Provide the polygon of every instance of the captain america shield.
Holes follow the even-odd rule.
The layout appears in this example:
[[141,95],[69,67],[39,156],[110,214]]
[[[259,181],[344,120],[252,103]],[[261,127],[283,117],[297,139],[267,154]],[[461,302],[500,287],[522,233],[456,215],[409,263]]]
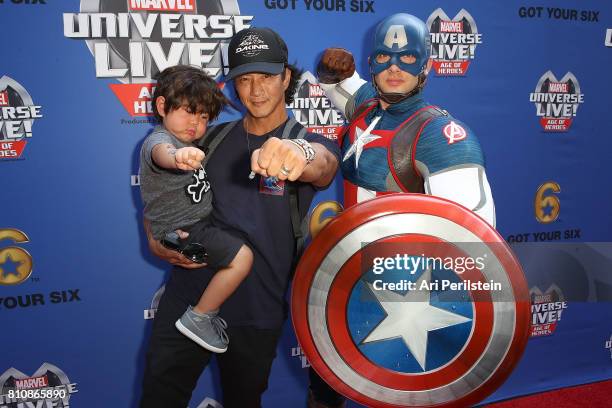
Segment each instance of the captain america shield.
[[468,406],[479,402],[501,385],[516,365],[526,345],[529,332],[530,306],[528,288],[520,265],[501,236],[481,218],[465,208],[444,199],[418,194],[393,194],[355,205],[329,223],[313,240],[299,262],[293,284],[291,304],[294,328],[301,347],[316,372],[337,391],[362,404],[373,407],[399,407]]

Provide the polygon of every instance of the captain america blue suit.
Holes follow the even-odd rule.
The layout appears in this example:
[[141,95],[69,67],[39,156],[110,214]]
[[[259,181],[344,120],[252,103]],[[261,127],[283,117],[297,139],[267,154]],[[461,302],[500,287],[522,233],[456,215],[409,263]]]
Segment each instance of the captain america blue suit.
[[443,110],[429,105],[420,95],[431,67],[429,33],[424,22],[409,14],[395,14],[383,20],[375,29],[373,49],[368,59],[372,81],[366,82],[356,73],[352,55],[346,50],[335,48],[327,49],[318,65],[319,84],[335,107],[343,113],[350,123],[341,143],[343,152],[341,168],[346,181],[345,192],[345,207],[389,192],[409,192],[430,194],[456,202],[471,210],[495,227],[495,208],[485,169],[485,160],[477,137],[469,127]]
[[[342,140],[342,160],[341,167],[343,176],[349,184],[345,196],[345,206],[349,206],[359,201],[357,186],[377,193],[402,192],[423,193],[421,171],[431,175],[456,166],[471,165],[484,167],[484,157],[476,135],[463,123],[446,113],[425,122],[424,126],[419,132],[413,145],[413,152],[406,152],[406,158],[417,171],[415,176],[421,179],[421,186],[409,188],[393,179],[393,172],[388,159],[388,146],[395,135],[395,130],[415,114],[431,105],[424,101],[419,93],[383,109],[375,101],[377,93],[371,82],[362,85],[355,95],[355,105],[359,107],[371,100],[372,107],[365,110],[360,118],[355,118],[349,125],[349,130]],[[445,129],[456,134],[454,138],[445,135]],[[372,130],[365,134],[372,122],[376,121]],[[366,141],[360,144],[359,136]]]
[[[340,48],[332,48],[325,50],[318,67],[319,84],[334,106],[343,113],[349,124],[340,141],[342,153],[341,169],[345,181],[344,208],[380,195],[399,192],[422,193],[441,197],[462,205],[480,216],[491,225],[495,227],[495,209],[490,186],[485,172],[485,160],[478,138],[470,128],[441,108],[429,104],[420,96],[431,67],[429,33],[424,21],[407,14],[395,14],[383,20],[375,29],[373,49],[368,59],[372,81],[366,82],[356,72],[352,53]],[[308,408],[345,407],[345,400],[311,370]]]

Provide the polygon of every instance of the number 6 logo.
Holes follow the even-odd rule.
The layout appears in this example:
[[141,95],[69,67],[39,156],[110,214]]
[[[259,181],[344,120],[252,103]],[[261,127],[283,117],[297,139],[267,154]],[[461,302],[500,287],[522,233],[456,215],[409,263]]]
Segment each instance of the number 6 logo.
[[309,227],[311,238],[314,238],[332,219],[343,211],[343,208],[341,204],[335,201],[326,201],[320,203],[313,209],[310,220]]
[[[0,285],[17,285],[29,278],[32,272],[32,257],[25,249],[15,246],[11,246],[0,250]],[[5,240],[10,240],[16,243],[26,243],[30,241],[25,233],[16,229],[0,229],[0,241]]]
[[547,224],[553,222],[558,218],[560,210],[560,200],[556,195],[548,194],[547,193],[551,192],[555,194],[561,191],[559,184],[553,181],[544,182],[538,189],[534,201],[534,207],[536,219],[541,223]]

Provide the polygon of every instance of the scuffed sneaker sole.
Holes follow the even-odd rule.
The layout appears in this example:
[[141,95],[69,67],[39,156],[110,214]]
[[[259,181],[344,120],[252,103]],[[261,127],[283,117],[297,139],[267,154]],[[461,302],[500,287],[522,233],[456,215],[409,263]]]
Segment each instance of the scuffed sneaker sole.
[[184,326],[178,319],[175,324],[176,328],[183,334],[190,339],[202,347],[212,352],[219,353],[223,353],[227,351],[227,347],[223,348],[219,348],[211,345],[206,342]]

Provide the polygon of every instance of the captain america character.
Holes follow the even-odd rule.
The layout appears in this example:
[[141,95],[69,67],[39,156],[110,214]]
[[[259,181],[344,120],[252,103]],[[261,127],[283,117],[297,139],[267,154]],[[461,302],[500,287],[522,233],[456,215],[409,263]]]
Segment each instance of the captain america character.
[[[384,194],[401,192],[429,194],[453,201],[471,210],[495,228],[495,209],[490,187],[485,170],[485,159],[478,139],[471,129],[442,108],[429,104],[421,95],[431,68],[429,32],[425,23],[415,16],[399,13],[386,18],[376,27],[372,51],[368,58],[371,81],[366,81],[356,72],[354,58],[350,52],[341,48],[325,49],[317,68],[319,84],[336,108],[342,112],[349,123],[340,141],[342,152],[341,170],[345,181],[344,208]],[[346,405],[345,399],[331,388],[311,368],[308,407],[342,407]]]

